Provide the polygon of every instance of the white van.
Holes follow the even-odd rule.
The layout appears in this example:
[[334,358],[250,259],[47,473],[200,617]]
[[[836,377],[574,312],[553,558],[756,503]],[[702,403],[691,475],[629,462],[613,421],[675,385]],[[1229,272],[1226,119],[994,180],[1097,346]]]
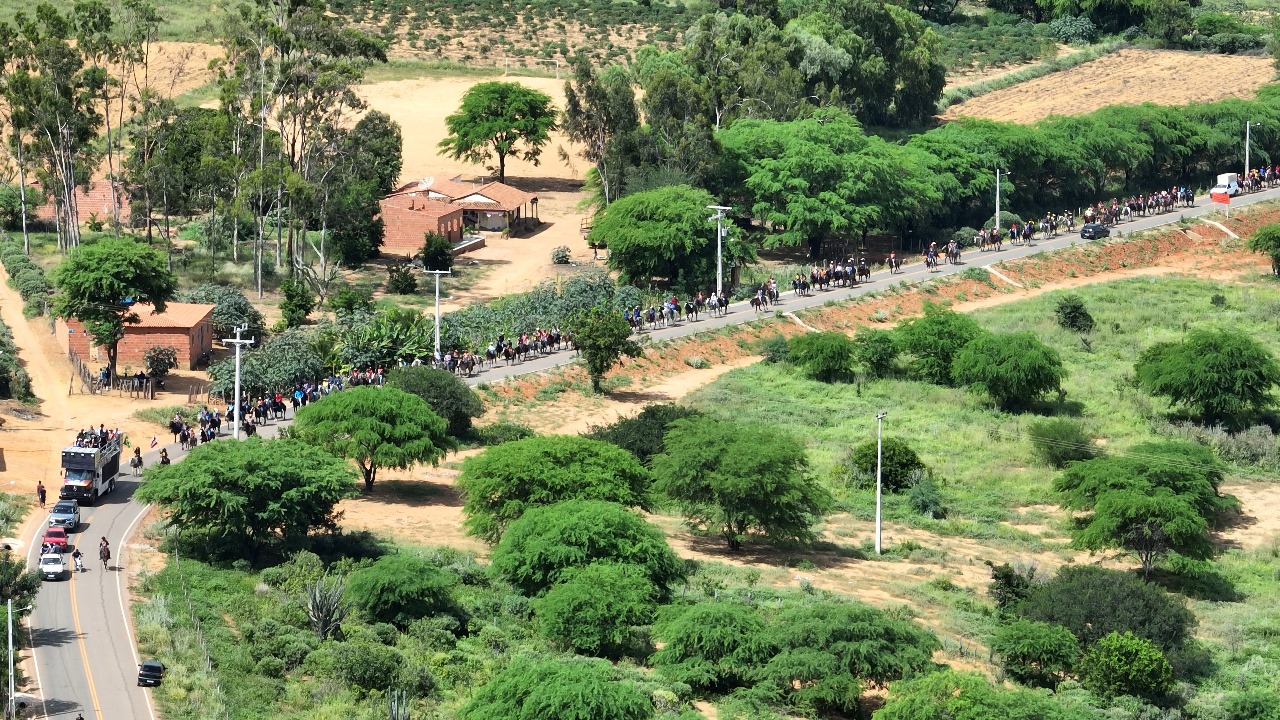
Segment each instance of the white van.
[[1225,193],[1233,198],[1241,193],[1241,187],[1239,183],[1238,174],[1234,173],[1226,173],[1218,175],[1217,184],[1211,189],[1210,193]]

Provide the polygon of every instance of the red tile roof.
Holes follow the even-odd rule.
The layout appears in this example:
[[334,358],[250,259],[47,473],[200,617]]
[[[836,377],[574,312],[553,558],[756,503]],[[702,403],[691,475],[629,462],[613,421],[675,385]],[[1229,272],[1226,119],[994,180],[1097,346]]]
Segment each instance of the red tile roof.
[[[451,180],[426,178],[422,181],[402,185],[386,199],[409,197],[427,197],[431,194],[438,194],[446,197],[451,204],[467,209],[512,212],[537,199],[537,194],[526,192],[500,182],[491,182],[481,185],[474,185]],[[396,206],[408,207],[403,201],[397,201]]]
[[140,320],[137,324],[128,325],[127,327],[154,328],[193,328],[210,318],[215,305],[211,304],[183,303],[170,302],[165,304],[165,311],[159,314],[155,313],[152,305],[139,303],[133,306],[133,310]]

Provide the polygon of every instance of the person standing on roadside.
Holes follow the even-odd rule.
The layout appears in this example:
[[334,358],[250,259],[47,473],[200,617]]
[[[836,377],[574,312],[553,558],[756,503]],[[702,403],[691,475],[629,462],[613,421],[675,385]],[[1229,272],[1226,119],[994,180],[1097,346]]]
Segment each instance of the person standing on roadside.
[[46,489],[42,482],[43,481],[38,481],[36,491],[39,507],[44,508],[46,503],[47,493]]

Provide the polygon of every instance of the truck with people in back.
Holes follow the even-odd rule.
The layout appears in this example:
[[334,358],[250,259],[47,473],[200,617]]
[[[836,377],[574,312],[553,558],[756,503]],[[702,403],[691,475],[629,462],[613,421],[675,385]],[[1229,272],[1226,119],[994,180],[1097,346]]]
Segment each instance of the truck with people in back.
[[98,441],[84,445],[79,444],[67,447],[62,452],[63,483],[59,496],[62,500],[75,500],[87,505],[94,505],[99,498],[114,489],[115,479],[119,472],[122,447],[120,435],[114,434],[105,435]]

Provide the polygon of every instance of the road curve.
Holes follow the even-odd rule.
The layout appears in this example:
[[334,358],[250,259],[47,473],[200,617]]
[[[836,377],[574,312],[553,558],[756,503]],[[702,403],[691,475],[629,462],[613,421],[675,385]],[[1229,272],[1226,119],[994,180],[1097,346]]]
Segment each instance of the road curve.
[[[38,698],[35,716],[70,720],[80,711],[87,720],[156,720],[149,693],[136,686],[137,654],[127,600],[129,539],[148,508],[131,499],[137,481],[126,474],[120,477],[115,489],[95,507],[82,508],[83,523],[74,540],[85,548],[87,571],[63,582],[44,582],[29,620]],[[886,271],[873,273],[871,283],[794,298],[786,291],[778,310],[794,312],[880,290],[895,281],[919,282],[1034,254],[1064,248],[1082,242],[1077,234],[1066,234],[1027,246],[1008,246],[998,252],[967,251],[963,266],[944,265],[931,274],[918,261],[892,276]],[[729,314],[645,333],[656,341],[669,340],[758,319],[747,302],[732,304]],[[493,365],[467,381],[473,385],[551,369],[575,361],[572,353],[562,351],[513,366]],[[1129,222],[1115,229],[1126,235],[1206,214],[1213,209],[1204,198],[1194,207]],[[1234,208],[1280,198],[1280,189],[1273,189],[1234,199]],[[106,536],[117,553],[105,570],[96,559],[97,538]],[[175,463],[185,455],[176,444],[166,443],[143,455],[148,467],[158,460],[158,450],[166,447]],[[34,566],[38,547],[33,538],[24,538],[29,544],[29,562]],[[263,436],[273,436],[278,425],[261,428]]]

